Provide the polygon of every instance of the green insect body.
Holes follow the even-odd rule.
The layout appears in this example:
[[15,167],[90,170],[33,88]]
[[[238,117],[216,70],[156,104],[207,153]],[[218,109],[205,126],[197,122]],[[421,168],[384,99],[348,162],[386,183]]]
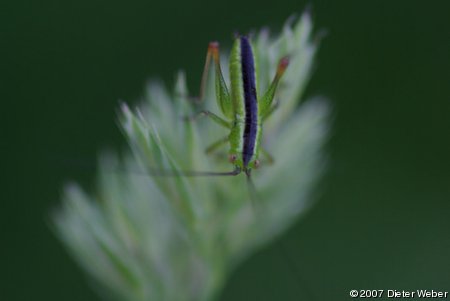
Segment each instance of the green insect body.
[[199,114],[207,116],[220,125],[229,129],[230,133],[227,137],[220,139],[207,148],[208,153],[228,142],[230,144],[229,157],[230,162],[235,165],[235,171],[229,174],[235,175],[243,171],[249,176],[252,169],[259,167],[259,156],[261,152],[268,157],[268,161],[272,161],[271,156],[261,147],[262,125],[263,121],[275,110],[276,106],[273,102],[277,86],[289,62],[287,57],[281,58],[274,79],[262,97],[258,97],[257,88],[257,71],[256,60],[250,40],[245,36],[240,36],[235,39],[231,52],[229,65],[230,73],[231,93],[228,89],[221,70],[219,54],[219,46],[217,42],[210,42],[208,49],[201,87],[200,97],[201,99],[206,82],[208,69],[212,58],[215,64],[215,83],[217,103],[226,120],[208,111],[203,111]]

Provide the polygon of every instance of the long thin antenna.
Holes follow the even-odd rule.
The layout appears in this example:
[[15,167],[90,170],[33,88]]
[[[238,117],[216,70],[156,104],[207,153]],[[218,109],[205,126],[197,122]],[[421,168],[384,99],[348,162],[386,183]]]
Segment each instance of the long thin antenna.
[[279,249],[282,254],[282,257],[285,258],[288,268],[295,276],[297,279],[298,284],[299,282],[299,289],[308,299],[309,300],[317,300],[315,296],[311,290],[306,284],[306,282],[301,273],[296,263],[293,259],[289,253],[286,248],[283,239],[285,238],[281,237],[278,244],[277,245]]
[[[286,261],[286,263],[292,274],[294,274],[300,284],[299,286],[302,293],[308,297],[308,300],[317,300],[314,295],[305,283],[304,279],[295,262],[286,249],[284,243],[283,238],[281,238],[277,246],[282,254],[282,256]],[[255,209],[261,208],[262,202],[261,204],[261,199],[258,194],[257,190],[251,177],[251,170],[244,170],[247,177],[247,184],[251,202],[252,202],[252,207]]]
[[254,210],[255,210],[260,207],[261,203],[260,199],[257,192],[256,188],[253,181],[251,177],[251,171],[247,169],[246,168],[245,172],[247,180],[247,185],[249,193],[251,203]]

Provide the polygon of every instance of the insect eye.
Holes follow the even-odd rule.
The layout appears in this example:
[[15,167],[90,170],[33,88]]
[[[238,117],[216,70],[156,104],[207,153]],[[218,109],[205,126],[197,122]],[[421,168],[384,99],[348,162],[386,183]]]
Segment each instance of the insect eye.
[[231,154],[229,157],[229,161],[232,163],[234,163],[235,162],[237,158],[236,154]]

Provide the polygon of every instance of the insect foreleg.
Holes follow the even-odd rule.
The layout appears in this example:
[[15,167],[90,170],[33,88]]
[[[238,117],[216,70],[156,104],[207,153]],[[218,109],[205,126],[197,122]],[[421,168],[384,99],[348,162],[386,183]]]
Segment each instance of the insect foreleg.
[[209,111],[205,110],[203,110],[196,114],[195,115],[186,117],[186,120],[190,121],[194,121],[201,117],[206,116],[210,118],[213,121],[220,125],[229,129],[231,129],[231,123],[227,121],[215,114]]
[[205,152],[208,154],[210,154],[217,149],[225,144],[229,141],[229,137],[228,135],[216,141],[206,148]]

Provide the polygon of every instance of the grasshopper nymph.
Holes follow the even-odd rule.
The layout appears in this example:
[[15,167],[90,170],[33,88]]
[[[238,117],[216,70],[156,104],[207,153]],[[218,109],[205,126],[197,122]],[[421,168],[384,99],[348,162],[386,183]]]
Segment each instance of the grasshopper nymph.
[[[216,100],[221,111],[226,120],[209,111],[202,111],[193,118],[203,115],[209,117],[216,123],[230,130],[230,134],[213,143],[206,149],[208,153],[229,142],[230,146],[229,155],[229,160],[235,167],[234,171],[227,173],[216,173],[220,175],[236,175],[244,171],[249,179],[251,170],[260,165],[259,156],[260,152],[266,156],[269,162],[274,161],[269,153],[261,147],[262,122],[275,111],[276,105],[273,101],[278,84],[289,63],[288,57],[281,58],[273,81],[262,96],[258,97],[257,85],[256,81],[258,77],[255,65],[256,60],[250,40],[245,36],[237,36],[231,50],[229,66],[231,91],[227,88],[221,69],[219,53],[219,45],[216,41],[209,43],[205,65],[202,78],[199,98],[202,100],[206,83],[208,70],[212,59],[215,65],[215,78]],[[207,173],[212,175],[215,173]]]

